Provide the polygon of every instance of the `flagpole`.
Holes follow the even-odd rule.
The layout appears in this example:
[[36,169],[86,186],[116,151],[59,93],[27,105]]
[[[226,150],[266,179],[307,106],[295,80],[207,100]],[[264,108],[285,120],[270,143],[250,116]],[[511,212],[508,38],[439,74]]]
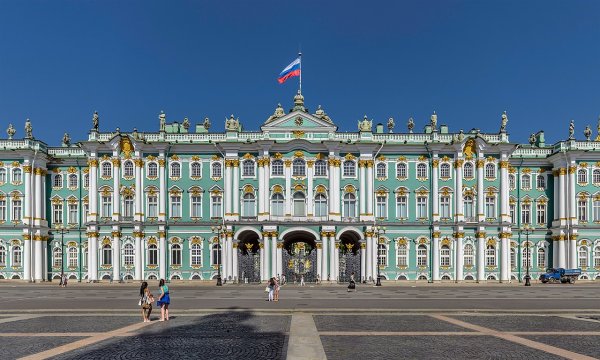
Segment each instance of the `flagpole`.
[[299,66],[300,70],[299,81],[299,90],[301,94],[302,92],[302,77],[301,62],[301,58],[302,54],[300,51],[298,55],[299,56],[300,62]]

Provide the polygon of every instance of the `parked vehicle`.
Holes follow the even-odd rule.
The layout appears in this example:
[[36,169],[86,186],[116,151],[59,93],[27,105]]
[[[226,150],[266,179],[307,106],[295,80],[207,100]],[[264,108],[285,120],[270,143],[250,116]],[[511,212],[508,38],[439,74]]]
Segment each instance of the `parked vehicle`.
[[540,279],[542,283],[556,283],[560,281],[562,283],[569,283],[574,284],[575,282],[581,274],[581,269],[548,268],[546,273],[541,275]]

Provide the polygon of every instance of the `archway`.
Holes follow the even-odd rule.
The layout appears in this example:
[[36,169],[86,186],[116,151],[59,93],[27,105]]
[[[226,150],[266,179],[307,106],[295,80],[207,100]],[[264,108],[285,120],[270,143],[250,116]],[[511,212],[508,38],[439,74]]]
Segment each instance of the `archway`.
[[350,230],[342,233],[339,238],[340,243],[339,250],[339,270],[338,274],[339,282],[349,282],[353,273],[354,275],[354,280],[361,282],[363,274],[361,272],[360,235],[355,231],[350,231]]
[[254,231],[250,230],[246,230],[237,235],[238,243],[238,272],[237,276],[240,282],[248,283],[249,282],[260,282],[261,277],[260,270],[261,265],[260,262],[260,250],[259,235]]
[[282,271],[286,278],[286,281],[300,282],[302,278],[306,282],[315,282],[317,278],[317,260],[316,239],[314,234],[308,231],[300,230],[287,232],[283,237]]

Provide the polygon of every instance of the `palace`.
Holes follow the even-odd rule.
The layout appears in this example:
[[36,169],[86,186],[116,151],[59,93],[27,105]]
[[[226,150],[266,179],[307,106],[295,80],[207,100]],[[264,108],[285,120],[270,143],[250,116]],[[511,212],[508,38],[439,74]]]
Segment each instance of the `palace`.
[[550,267],[582,268],[581,279],[600,279],[600,138],[590,142],[591,130],[586,128],[585,141],[575,140],[572,122],[567,140],[546,145],[543,131],[532,135],[528,144],[510,143],[506,130],[508,117],[503,113],[499,133],[485,134],[476,129],[452,133],[446,125],[438,124],[435,112],[422,132],[413,132],[415,124],[410,118],[407,132],[394,132],[394,120],[374,126],[367,117],[358,122],[358,132],[342,133],[320,106],[311,114],[298,92],[288,113],[279,105],[258,131],[243,131],[241,123],[233,115],[226,120],[224,133],[210,132],[210,120],[194,126],[187,120],[168,123],[164,113],[159,114],[159,132],[100,132],[97,112],[87,140],[72,144],[66,133],[61,147],[51,147],[33,137],[33,126],[27,120],[24,139],[13,139],[16,130],[10,124],[7,139],[0,141],[0,278],[40,282],[65,276],[83,281],[136,280],[164,278],[172,280],[210,280],[220,275],[227,282],[258,282],[280,274],[291,280],[346,282],[354,272],[356,280],[395,280],[505,282],[521,280],[528,269],[533,279]]

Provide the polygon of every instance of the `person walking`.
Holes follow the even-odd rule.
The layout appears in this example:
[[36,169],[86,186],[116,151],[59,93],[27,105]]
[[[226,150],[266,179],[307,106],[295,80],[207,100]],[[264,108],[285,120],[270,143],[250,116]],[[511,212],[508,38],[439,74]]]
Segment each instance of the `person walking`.
[[300,286],[305,286],[304,275],[301,275],[300,284]]
[[276,277],[274,280],[274,301],[279,301],[279,296],[280,286],[279,277]]
[[149,290],[147,282],[143,281],[141,285],[140,292],[140,302],[142,314],[143,322],[150,322],[150,316],[152,309],[153,297]]
[[67,282],[68,280],[66,274],[63,274],[62,277],[62,287],[66,287],[67,286]]
[[161,293],[158,299],[157,304],[161,309],[161,321],[169,321],[169,309],[170,299],[169,290],[167,285],[165,285],[165,280],[161,278],[159,282],[159,286]]
[[355,278],[355,274],[353,271],[351,274],[349,283],[347,291],[350,292],[351,290],[356,291]]
[[275,281],[273,277],[269,279],[268,290],[268,297],[267,301],[273,301],[274,299],[274,295]]

